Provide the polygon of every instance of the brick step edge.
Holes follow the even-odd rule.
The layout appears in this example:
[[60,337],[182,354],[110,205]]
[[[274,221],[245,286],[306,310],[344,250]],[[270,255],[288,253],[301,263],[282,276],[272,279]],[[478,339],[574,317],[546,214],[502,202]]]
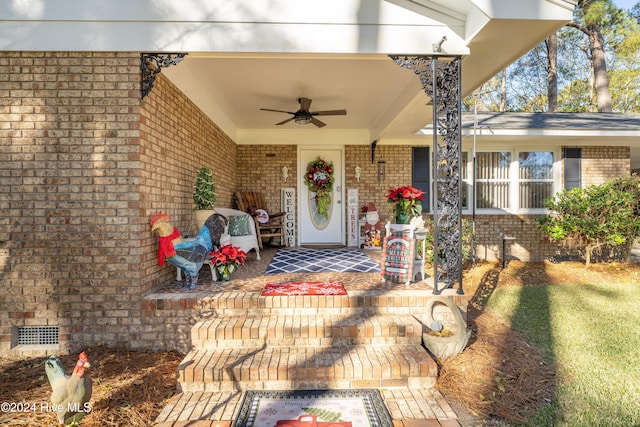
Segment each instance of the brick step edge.
[[305,346],[322,347],[346,345],[365,345],[421,344],[424,326],[412,315],[375,314],[371,316],[361,315],[283,315],[266,317],[258,315],[245,315],[222,317],[201,320],[191,328],[191,339],[194,348],[248,347],[274,346]]
[[[174,427],[190,425],[199,425],[195,421],[203,421],[202,425],[207,425],[211,427],[229,427],[236,416],[244,399],[244,393],[237,391],[227,392],[184,392],[174,395],[156,418],[153,425],[157,427]],[[457,421],[457,415],[447,401],[436,388],[421,388],[419,389],[385,389],[380,391],[385,405],[389,411],[392,420],[399,420],[408,419],[412,421],[411,425],[417,425],[416,421],[425,426],[461,426]],[[205,424],[206,420],[212,424]]]
[[236,389],[299,389],[307,387],[317,388],[323,386],[327,388],[364,387],[416,387],[433,386],[437,373],[437,365],[423,346],[416,345],[368,346],[342,346],[326,348],[300,347],[265,347],[257,349],[238,348],[212,349],[195,349],[190,352],[177,368],[177,376],[181,391],[228,391]]

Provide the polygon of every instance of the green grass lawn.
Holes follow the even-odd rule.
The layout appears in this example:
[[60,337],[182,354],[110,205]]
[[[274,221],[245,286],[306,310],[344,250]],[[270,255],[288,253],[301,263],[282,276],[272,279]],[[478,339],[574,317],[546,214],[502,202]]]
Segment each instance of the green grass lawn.
[[640,426],[640,286],[629,284],[603,284],[583,285],[516,286],[498,287],[488,301],[487,307],[511,324],[512,328],[522,333],[530,343],[538,347],[543,353],[545,358],[556,365],[558,385],[555,403],[542,410],[528,425],[543,426]]

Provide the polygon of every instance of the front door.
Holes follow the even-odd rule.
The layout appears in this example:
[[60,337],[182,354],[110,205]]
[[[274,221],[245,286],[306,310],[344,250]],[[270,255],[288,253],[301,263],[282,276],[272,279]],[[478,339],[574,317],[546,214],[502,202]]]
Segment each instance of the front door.
[[[344,244],[345,235],[344,228],[343,181],[343,148],[326,148],[324,149],[300,149],[298,158],[301,172],[298,179],[299,197],[298,203],[299,209],[299,243],[303,245]],[[309,164],[319,159],[324,163],[325,167],[316,168],[316,179],[321,183],[323,175],[328,175],[327,166],[332,163],[333,184],[331,191],[327,192],[327,197],[317,192],[310,190],[304,179],[309,171]]]

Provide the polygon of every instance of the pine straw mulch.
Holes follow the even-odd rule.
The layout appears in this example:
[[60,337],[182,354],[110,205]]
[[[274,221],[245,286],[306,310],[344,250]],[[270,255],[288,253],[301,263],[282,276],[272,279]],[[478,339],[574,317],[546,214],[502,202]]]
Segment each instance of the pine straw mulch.
[[640,266],[636,264],[602,263],[593,265],[587,270],[583,264],[574,262],[552,263],[527,263],[512,261],[504,271],[499,263],[484,263],[466,271],[463,280],[466,294],[473,295],[468,310],[468,324],[473,332],[468,345],[462,353],[448,358],[440,363],[437,387],[448,399],[460,403],[475,416],[473,422],[479,425],[493,425],[516,424],[524,422],[544,403],[553,399],[556,388],[556,370],[553,364],[544,361],[539,350],[529,345],[521,335],[513,330],[496,316],[483,307],[495,288],[502,286],[535,286],[551,284],[627,283],[636,284],[640,282]]
[[[91,364],[91,376],[93,380],[93,393],[90,403],[93,410],[78,423],[83,427],[132,426],[151,426],[171,396],[177,392],[176,368],[184,356],[176,352],[154,352],[117,350],[100,347],[85,349]],[[44,364],[46,357],[37,358],[0,358],[0,402],[19,403],[27,403],[31,406],[21,413],[0,412],[0,425],[13,426],[57,426],[57,419],[55,414],[47,410],[51,390],[45,373]],[[71,372],[77,360],[78,354],[59,357],[67,372]]]
[[[463,415],[459,413],[461,425],[504,425],[503,421],[514,424],[526,419],[540,404],[553,396],[556,387],[554,367],[544,362],[536,349],[528,345],[524,339],[484,308],[485,302],[497,286],[511,286],[611,282],[640,283],[640,264],[597,264],[586,270],[581,263],[525,263],[512,261],[506,270],[502,270],[499,263],[483,263],[466,270],[464,279],[465,293],[473,296],[468,312],[468,322],[473,334],[464,353],[447,358],[441,365],[437,386],[449,401],[462,404],[461,411],[469,412],[469,423],[463,422]],[[92,410],[80,423],[81,427],[115,426],[150,427],[169,399],[177,392],[175,370],[184,356],[176,352],[154,352],[115,350],[102,347],[86,349],[92,365],[93,395],[91,400]],[[40,404],[47,405],[51,391],[44,369],[45,357],[33,358],[0,358],[0,402],[25,402],[36,405],[35,410],[22,413],[0,412],[0,425],[15,426],[31,426],[56,425],[55,414],[40,409]],[[60,358],[69,373],[77,359],[76,354]]]

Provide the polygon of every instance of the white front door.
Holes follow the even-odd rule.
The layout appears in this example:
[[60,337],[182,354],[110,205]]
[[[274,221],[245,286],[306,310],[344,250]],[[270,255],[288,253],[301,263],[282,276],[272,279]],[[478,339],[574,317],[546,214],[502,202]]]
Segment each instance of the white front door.
[[[345,238],[344,226],[343,181],[343,148],[307,149],[299,149],[299,168],[301,172],[298,179],[299,197],[298,203],[299,209],[299,245],[344,244]],[[329,202],[325,214],[322,209],[318,209],[317,194],[309,189],[303,178],[307,173],[309,163],[318,158],[322,159],[327,163],[333,163],[333,174],[334,180]]]

